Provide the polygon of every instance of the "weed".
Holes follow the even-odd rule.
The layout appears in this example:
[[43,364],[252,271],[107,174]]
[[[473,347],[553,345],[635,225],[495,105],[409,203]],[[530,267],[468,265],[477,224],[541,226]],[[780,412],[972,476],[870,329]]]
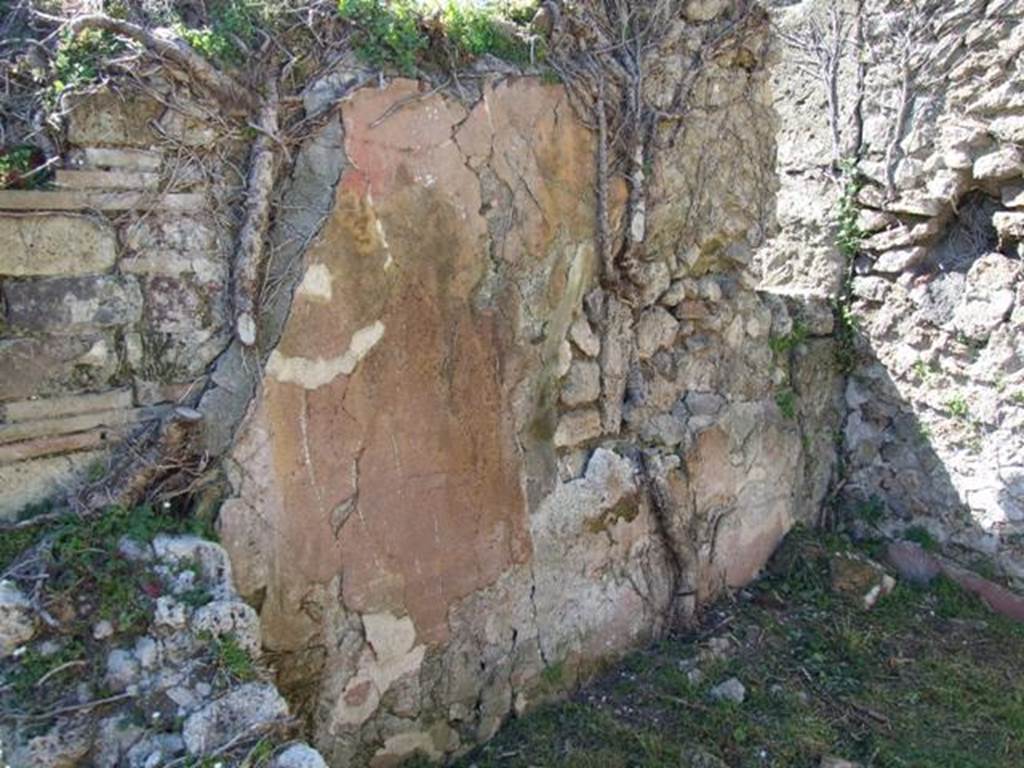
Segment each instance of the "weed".
[[[393,67],[405,75],[413,75],[419,65],[433,63],[442,67],[464,64],[486,53],[521,65],[530,61],[530,48],[524,39],[508,31],[507,24],[525,24],[532,16],[533,2],[512,2],[478,5],[460,0],[449,0],[436,4],[433,13],[417,0],[339,0],[338,7],[340,17],[352,26],[352,45],[362,59],[374,67]],[[543,59],[543,51],[535,51],[535,58]]]
[[234,0],[212,6],[209,15],[209,25],[197,28],[189,28],[179,21],[173,25],[173,30],[200,54],[223,65],[238,65],[244,62],[245,48],[252,46],[257,40],[259,27],[270,21],[270,4]]
[[[63,666],[84,659],[85,653],[83,645],[77,641],[71,641],[54,653],[46,654],[31,648],[27,649],[17,660],[17,664],[7,680],[17,701],[24,702],[32,699],[40,681]],[[66,667],[74,675],[77,667]]]
[[221,637],[214,637],[207,635],[199,638],[211,644],[214,656],[214,662],[219,670],[235,681],[243,682],[253,680],[258,676],[252,659],[247,651],[241,646],[233,635],[229,634]]
[[792,389],[786,388],[776,393],[775,398],[775,402],[782,414],[787,419],[792,420],[796,418],[797,412],[796,408],[797,402],[797,398],[795,393]]
[[886,509],[883,501],[877,495],[872,497],[856,506],[855,511],[855,515],[860,519],[872,526],[876,526],[882,521]]
[[857,361],[856,338],[858,327],[858,319],[849,303],[848,298],[839,298],[834,305],[835,324],[834,337],[834,357],[836,368],[841,375],[849,375],[855,370]]
[[87,29],[75,35],[68,32],[63,33],[53,61],[53,74],[50,95],[54,100],[66,91],[79,89],[99,79],[104,63],[125,50],[125,43],[107,32]]
[[939,543],[931,534],[927,529],[922,526],[917,525],[908,527],[902,535],[905,540],[917,543],[924,549],[928,551],[937,551],[939,548]]
[[353,45],[357,53],[373,67],[393,66],[405,74],[414,74],[420,53],[428,46],[428,38],[420,26],[420,14],[417,4],[411,0],[395,0],[391,3],[380,0],[339,0],[339,15],[353,26]]
[[957,393],[951,397],[946,401],[946,406],[952,416],[965,421],[969,415],[969,406],[965,396],[961,393]]
[[20,145],[0,150],[0,189],[10,188],[27,189],[38,185],[42,180],[33,171],[42,161],[42,155],[37,148],[26,145]]
[[446,36],[458,53],[460,59],[471,59],[486,54],[490,54],[509,61],[524,64],[529,61],[529,48],[523,41],[508,34],[498,23],[499,18],[494,7],[469,5],[461,0],[448,0],[441,12],[441,20]]
[[1024,390],[1017,390],[1009,398],[1012,403],[1020,406],[1024,406]]
[[922,359],[917,359],[912,366],[912,370],[916,378],[920,382],[925,382],[930,378],[932,371],[931,366]]
[[807,340],[809,334],[806,326],[799,320],[794,323],[791,331],[787,335],[776,337],[772,337],[769,341],[769,345],[773,353],[778,356],[784,355],[797,348]]

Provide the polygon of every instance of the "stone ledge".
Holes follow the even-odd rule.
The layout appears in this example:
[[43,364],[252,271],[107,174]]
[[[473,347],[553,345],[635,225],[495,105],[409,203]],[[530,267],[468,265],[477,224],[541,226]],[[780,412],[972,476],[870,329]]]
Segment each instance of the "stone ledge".
[[155,406],[145,408],[116,410],[0,425],[0,444],[4,444],[50,436],[65,435],[105,427],[109,428],[126,426],[148,420],[159,418],[167,412],[168,407]]
[[128,387],[101,393],[94,393],[42,399],[32,399],[6,403],[0,406],[0,421],[9,422],[31,421],[58,417],[124,409],[129,409],[133,406],[132,391]]
[[98,189],[136,189],[155,190],[159,186],[160,175],[152,172],[130,171],[68,170],[56,170],[56,185],[61,188],[75,190]]
[[1,190],[0,195],[0,210],[31,211],[77,211],[81,210],[120,211],[151,209],[163,211],[197,211],[206,207],[206,195],[198,193],[185,193],[157,194],[141,192],[119,192],[21,191]]
[[162,163],[162,155],[158,152],[144,150],[99,148],[84,148],[78,155],[81,159],[82,164],[89,167],[101,167],[125,170],[144,171],[158,171]]
[[109,429],[98,429],[69,435],[50,436],[0,445],[0,466],[11,464],[30,459],[59,455],[65,455],[87,450],[95,450],[104,448],[113,442],[112,437],[118,438],[122,436],[119,430],[114,436]]

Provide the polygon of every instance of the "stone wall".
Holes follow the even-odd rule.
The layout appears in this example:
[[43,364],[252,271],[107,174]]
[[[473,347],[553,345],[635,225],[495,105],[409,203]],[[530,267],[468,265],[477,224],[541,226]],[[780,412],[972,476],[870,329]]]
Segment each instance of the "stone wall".
[[183,398],[200,390],[208,366],[227,344],[226,291],[233,225],[231,212],[239,191],[236,169],[246,147],[225,123],[167,83],[153,81],[151,93],[105,91],[76,100],[69,117],[66,162],[55,174],[53,189],[42,191],[0,191],[0,483],[0,518],[7,518],[104,472],[109,448]]
[[[1010,578],[1024,578],[1020,533],[1024,517],[1024,291],[1021,263],[1024,119],[1022,2],[982,0],[958,3],[888,3],[879,1],[864,4],[866,73],[863,105],[864,154],[859,166],[867,181],[857,200],[864,239],[850,276],[851,312],[855,319],[858,365],[848,384],[844,447],[846,471],[843,488],[849,514],[896,534],[920,526],[939,541],[996,556]],[[823,121],[825,99],[821,86],[798,71],[799,53],[782,45],[777,108],[783,118],[783,135],[802,136],[809,152],[780,153],[782,175],[803,195],[818,188],[818,202],[793,212],[791,227],[775,240],[765,261],[768,282],[786,281],[790,264],[806,264],[802,271],[826,290],[838,295],[845,268],[835,244],[839,186],[825,179],[828,125]],[[856,106],[856,57],[851,37],[839,84],[845,122]],[[780,8],[775,19],[783,29],[799,30],[828,4],[806,2]],[[853,15],[856,3],[841,3]]]
[[[792,524],[815,521],[833,472],[841,387],[833,364],[832,311],[823,300],[758,291],[752,255],[774,223],[774,125],[765,64],[766,26],[758,24],[709,64],[696,85],[694,114],[681,128],[667,126],[652,175],[648,250],[639,287],[625,294],[600,287],[594,255],[594,136],[579,122],[562,89],[530,78],[488,79],[470,102],[407,80],[355,91],[341,102],[345,159],[332,213],[309,250],[288,321],[229,462],[236,495],[221,510],[220,527],[242,594],[260,610],[265,645],[274,656],[282,688],[308,719],[316,744],[332,765],[390,765],[417,750],[439,759],[491,736],[505,718],[570,687],[609,660],[693,614],[699,604],[754,577]],[[693,54],[677,36],[661,60],[666,69],[683,66]],[[620,217],[625,191],[613,188],[613,208]]]
[[[697,3],[693,18],[679,19],[647,80],[654,103],[671,103],[675,84],[704,44],[743,17],[742,31],[702,64],[685,120],[663,123],[649,175],[645,252],[631,287],[603,285],[595,252],[595,136],[579,120],[563,88],[537,78],[493,75],[474,79],[459,93],[401,79],[360,87],[365,75],[341,68],[309,86],[303,104],[317,130],[297,152],[293,172],[277,194],[259,338],[272,341],[264,360],[229,343],[224,304],[242,134],[159,82],[160,98],[95,94],[71,117],[69,158],[82,164],[58,173],[56,192],[0,192],[0,233],[14,244],[1,257],[6,324],[0,353],[12,359],[28,344],[50,356],[3,366],[3,471],[28,479],[4,487],[5,515],[102,466],[104,449],[178,400],[202,398],[205,445],[215,454],[230,446],[226,469],[233,491],[218,520],[240,595],[259,612],[263,646],[284,692],[330,764],[386,766],[417,751],[442,759],[489,737],[506,718],[566,690],[627,650],[693,617],[701,604],[754,578],[792,524],[815,522],[836,470],[842,396],[829,302],[804,285],[760,286],[758,255],[777,231],[776,118],[767,18],[744,3]],[[623,216],[627,191],[618,181],[610,189],[613,225]]]

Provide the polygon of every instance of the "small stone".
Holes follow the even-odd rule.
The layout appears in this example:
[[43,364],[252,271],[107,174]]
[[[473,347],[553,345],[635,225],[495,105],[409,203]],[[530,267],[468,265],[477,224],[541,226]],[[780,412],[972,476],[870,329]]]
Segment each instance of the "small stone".
[[681,768],[728,768],[727,763],[715,756],[705,750],[696,747],[683,750],[679,764]]
[[140,667],[138,661],[131,652],[123,649],[115,649],[108,654],[106,665],[105,683],[115,693],[124,691],[138,682],[140,675]]
[[721,14],[729,4],[729,0],[688,0],[684,8],[684,15],[688,20],[696,22],[705,22],[713,20]]
[[95,640],[101,641],[111,637],[114,633],[114,628],[112,623],[108,620],[100,620],[93,628],[92,635]]
[[976,181],[1001,181],[1020,177],[1024,172],[1024,154],[1018,147],[1009,146],[981,156],[975,162],[973,168],[973,175]]
[[852,553],[835,553],[830,560],[830,567],[833,591],[846,594],[860,601],[865,610],[871,609],[880,598],[890,593],[895,586],[895,580],[885,572],[881,566],[868,559]]
[[845,760],[845,759],[831,755],[826,755],[821,758],[820,764],[820,768],[861,768],[861,764]]
[[561,397],[563,403],[568,406],[573,407],[596,401],[600,395],[600,367],[596,362],[588,361],[576,361],[572,365],[563,385]]
[[896,571],[902,579],[920,585],[926,585],[936,578],[941,572],[941,568],[938,562],[918,544],[906,541],[890,542],[886,548],[885,559]]
[[216,749],[238,735],[259,725],[271,723],[288,715],[288,705],[273,685],[262,683],[248,683],[233,689],[223,696],[190,715],[186,720],[182,732],[187,751],[191,755],[200,755]]
[[587,410],[572,411],[563,415],[558,424],[554,437],[554,446],[562,448],[574,446],[598,437],[602,434],[602,426],[600,414],[596,409],[585,409]]
[[1024,212],[1001,212],[993,215],[992,220],[994,226],[1001,242],[1014,242],[1024,240]]
[[671,273],[667,265],[659,260],[644,265],[642,271],[640,292],[637,298],[639,306],[645,307],[654,304],[669,289],[671,282]]
[[134,653],[140,664],[142,669],[149,670],[156,667],[159,659],[159,648],[156,641],[152,637],[144,636],[137,639],[135,646]]
[[653,356],[659,350],[672,347],[677,337],[679,322],[665,309],[661,307],[651,307],[643,312],[636,326],[637,348],[640,359],[647,359]]
[[600,352],[600,339],[594,332],[586,317],[582,315],[575,320],[570,329],[570,338],[584,355],[588,357],[596,357]]
[[873,271],[883,274],[896,274],[912,268],[922,262],[928,256],[928,248],[921,246],[911,248],[893,250],[882,252],[873,265]]
[[320,753],[305,744],[293,744],[280,753],[269,763],[268,768],[328,768]]
[[186,624],[186,610],[183,604],[168,596],[162,596],[158,598],[153,620],[154,628],[172,632],[184,628]]
[[254,609],[245,603],[238,601],[214,601],[197,609],[191,621],[191,628],[194,634],[208,633],[215,637],[232,636],[241,648],[253,656],[258,655],[261,647],[259,619]]
[[29,599],[12,581],[4,580],[0,582],[0,658],[5,658],[34,637],[37,624],[35,614]]
[[710,690],[709,694],[713,699],[721,701],[728,701],[737,704],[743,703],[746,695],[746,690],[743,685],[737,678],[733,677],[716,686]]

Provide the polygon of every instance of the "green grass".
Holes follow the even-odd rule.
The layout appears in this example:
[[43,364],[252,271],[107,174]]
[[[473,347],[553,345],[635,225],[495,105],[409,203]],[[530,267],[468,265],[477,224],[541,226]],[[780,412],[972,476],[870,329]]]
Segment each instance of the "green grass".
[[[722,660],[701,664],[704,680],[692,686],[679,663],[696,655],[701,645],[691,636],[674,637],[629,657],[613,672],[596,680],[565,702],[545,705],[506,726],[495,739],[456,763],[460,768],[526,768],[530,766],[688,766],[683,756],[694,747],[716,756],[733,768],[816,768],[826,753],[880,768],[1013,768],[1024,764],[1024,627],[994,614],[951,581],[940,579],[927,589],[900,584],[869,613],[830,589],[828,554],[847,545],[836,536],[824,541],[798,532],[773,561],[770,575],[751,589],[751,599],[716,606],[705,626],[718,626],[728,617],[724,633],[736,641],[736,652]],[[738,705],[712,702],[707,691],[729,676],[737,676],[747,688],[747,701]]]
[[947,400],[946,406],[951,415],[959,419],[966,419],[969,415],[969,405],[965,396],[961,393],[957,393]]

